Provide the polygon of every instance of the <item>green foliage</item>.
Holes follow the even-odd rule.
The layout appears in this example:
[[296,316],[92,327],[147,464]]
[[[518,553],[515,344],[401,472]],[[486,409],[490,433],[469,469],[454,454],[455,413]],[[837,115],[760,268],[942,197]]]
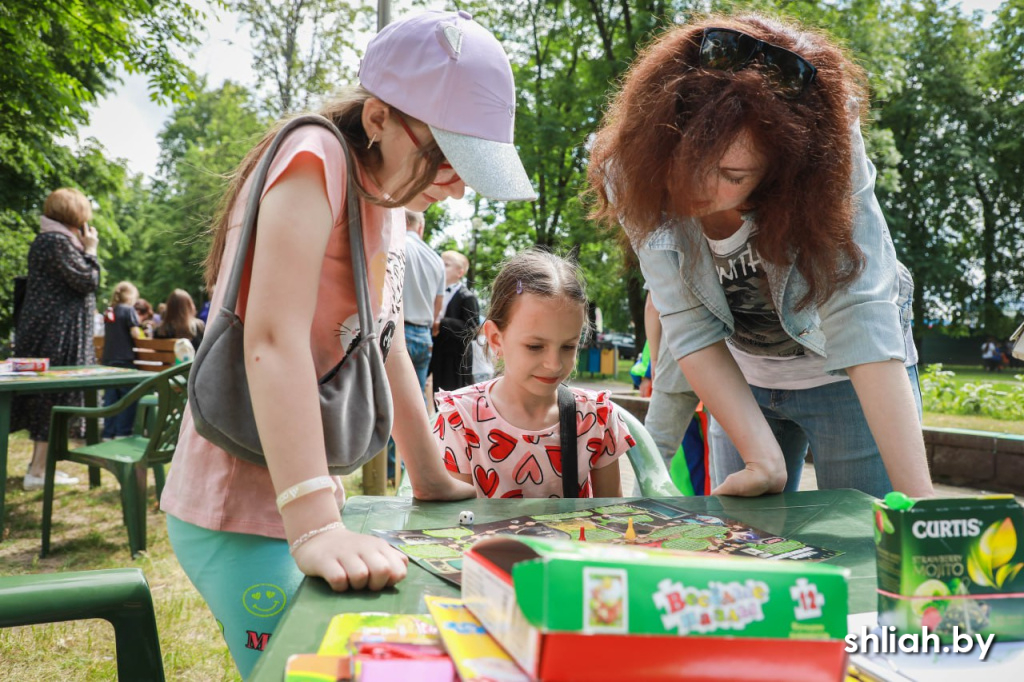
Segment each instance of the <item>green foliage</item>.
[[366,32],[373,29],[375,18],[373,7],[370,3],[354,3],[343,0],[288,0],[284,2],[265,0],[238,0],[230,4],[249,26],[253,44],[256,48],[253,54],[253,66],[261,81],[270,84],[271,90],[265,102],[269,111],[278,116],[311,108],[318,97],[330,92],[343,83],[354,82],[358,55],[354,46],[354,39],[359,31]]
[[42,202],[50,191],[63,185],[80,187],[98,207],[95,223],[100,232],[102,248],[124,242],[124,235],[105,211],[127,181],[122,163],[108,160],[97,143],[88,142],[76,153],[61,145],[60,137],[74,134],[88,119],[88,107],[110,92],[119,81],[118,70],[148,75],[152,98],[162,101],[179,100],[187,95],[186,67],[175,55],[176,50],[196,44],[201,16],[186,0],[6,0],[0,7],[0,158],[0,316],[0,334],[6,338],[11,326],[11,280],[26,271],[25,255],[34,236]]
[[[914,273],[919,294],[915,303],[915,316],[951,319],[957,325],[986,328],[995,322],[1001,307],[1020,299],[1022,281],[1018,258],[1024,247],[1020,226],[1023,177],[1020,166],[1020,90],[1006,89],[1015,66],[1007,62],[1006,48],[990,43],[993,31],[980,29],[978,18],[967,18],[952,3],[929,0],[923,3],[902,2],[893,23],[904,37],[898,44],[907,80],[881,105],[879,124],[891,131],[901,159],[896,167],[901,182],[897,188],[881,188],[879,194],[901,256]],[[1009,13],[1003,12],[992,27],[996,36],[1008,31],[1000,22]]]
[[[916,276],[916,319],[953,319],[955,328],[1002,325],[1000,308],[1019,300],[1024,292],[1022,209],[1024,124],[1024,0],[1006,0],[984,31],[980,17],[966,17],[951,0],[840,0],[823,4],[798,0],[525,0],[513,4],[476,1],[460,4],[496,33],[510,55],[518,92],[516,141],[540,196],[537,202],[490,202],[477,196],[468,236],[443,206],[428,211],[428,238],[435,246],[459,248],[471,258],[470,283],[484,294],[503,257],[536,244],[563,253],[578,245],[592,300],[602,308],[608,328],[642,327],[642,279],[635,262],[617,244],[615,231],[601,231],[588,221],[584,182],[588,143],[618,80],[641,46],[667,26],[705,9],[754,10],[795,18],[840,40],[866,71],[874,100],[864,136],[878,171],[876,188],[900,256]],[[0,248],[0,334],[9,329],[10,278],[21,273],[41,200],[51,188],[65,184],[82,187],[96,203],[106,281],[131,278],[155,302],[179,285],[200,296],[199,266],[208,245],[204,232],[216,210],[231,171],[269,123],[258,111],[276,114],[308,106],[339,83],[353,81],[357,32],[373,29],[372,3],[239,0],[217,4],[239,10],[253,37],[255,69],[268,88],[263,100],[233,83],[211,93],[203,81],[188,77],[173,52],[196,43],[199,16],[184,0],[12,1],[0,8],[0,90]],[[174,96],[182,102],[161,136],[160,176],[150,184],[130,175],[91,141],[74,154],[54,141],[86,120],[86,107],[112,88],[118,68],[148,73],[155,98]]]
[[87,107],[112,90],[118,79],[117,70],[147,74],[154,99],[179,98],[188,91],[183,87],[186,68],[174,55],[174,49],[195,44],[201,16],[184,0],[89,0],[5,0],[0,15],[0,90],[0,205],[22,212],[31,210],[40,202],[39,190],[51,183],[60,169],[53,156],[58,146],[54,137],[72,133],[88,119]]
[[954,372],[943,369],[941,364],[928,365],[921,374],[921,387],[924,410],[936,413],[989,416],[997,419],[1014,420],[1024,420],[1024,375],[1015,375],[1017,382],[1006,390],[1002,390],[987,382],[969,382],[961,384],[956,381]]
[[195,98],[175,109],[160,135],[161,149],[158,180],[149,188],[138,177],[129,185],[114,208],[117,221],[131,237],[106,261],[111,272],[111,280],[129,279],[137,284],[141,295],[154,303],[164,300],[175,287],[187,289],[199,305],[204,296],[201,265],[209,247],[208,229],[220,205],[231,175],[246,154],[262,136],[269,123],[258,111],[258,106],[247,89],[229,81],[214,90],[208,90],[204,78],[192,82]]

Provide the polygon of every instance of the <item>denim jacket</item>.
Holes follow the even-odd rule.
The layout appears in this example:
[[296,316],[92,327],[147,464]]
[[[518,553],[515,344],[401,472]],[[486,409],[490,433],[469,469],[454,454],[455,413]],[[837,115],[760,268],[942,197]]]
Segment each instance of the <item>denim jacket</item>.
[[[796,309],[796,304],[807,290],[807,283],[794,265],[778,266],[765,262],[763,266],[776,310],[786,333],[810,351],[826,358],[825,370],[830,374],[844,374],[847,367],[895,359],[912,366],[918,359],[909,332],[912,316],[913,282],[910,273],[897,259],[891,237],[874,193],[875,168],[867,158],[859,125],[853,126],[853,183],[854,213],[853,238],[864,254],[864,267],[858,278],[834,294],[825,304]],[[733,335],[734,321],[707,242],[694,219],[671,219],[635,248],[656,308],[661,316],[665,343],[676,360]]]

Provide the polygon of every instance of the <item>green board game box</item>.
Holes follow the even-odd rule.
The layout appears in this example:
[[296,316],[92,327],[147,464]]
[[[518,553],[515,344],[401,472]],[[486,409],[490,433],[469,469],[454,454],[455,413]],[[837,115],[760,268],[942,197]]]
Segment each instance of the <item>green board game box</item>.
[[894,508],[881,500],[874,503],[874,529],[877,563],[879,624],[892,626],[904,633],[921,632],[924,627],[950,642],[955,632],[995,636],[1001,640],[1024,639],[1024,552],[1018,547],[1018,535],[1024,528],[1024,515],[1020,506],[1010,494],[985,497],[917,500],[908,508]]
[[[475,543],[464,556],[462,594],[466,605],[525,671],[543,679],[557,679],[559,675],[545,674],[545,663],[552,664],[553,640],[557,640],[566,661],[574,661],[578,677],[580,656],[571,656],[574,646],[585,647],[589,657],[599,648],[645,650],[645,656],[630,656],[630,661],[668,655],[691,659],[714,650],[726,641],[733,656],[739,647],[754,656],[768,650],[773,658],[799,650],[802,657],[827,658],[830,671],[842,663],[842,639],[847,633],[847,570],[840,567],[808,562],[777,562],[738,557],[716,557],[669,550],[524,537],[498,536]],[[736,637],[746,638],[737,648]],[[592,673],[608,673],[607,667]]]

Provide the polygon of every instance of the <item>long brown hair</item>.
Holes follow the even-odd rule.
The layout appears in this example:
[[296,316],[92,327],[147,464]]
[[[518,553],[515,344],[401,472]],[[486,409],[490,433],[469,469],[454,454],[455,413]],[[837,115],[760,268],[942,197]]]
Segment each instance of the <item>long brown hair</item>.
[[179,288],[172,291],[166,302],[166,310],[162,318],[158,331],[165,330],[172,332],[175,336],[184,334],[195,335],[198,318],[196,316],[196,309],[193,299],[187,291]]
[[[669,29],[642,52],[630,68],[596,136],[588,172],[590,191],[597,199],[591,216],[608,225],[620,223],[636,245],[671,217],[688,216],[704,179],[714,172],[723,154],[744,130],[749,132],[755,148],[769,163],[764,177],[747,200],[757,212],[755,246],[763,260],[779,266],[794,263],[809,287],[797,305],[821,304],[858,275],[863,266],[863,254],[852,238],[853,221],[851,129],[866,100],[865,75],[840,48],[823,35],[759,15],[709,17]],[[785,99],[774,92],[759,63],[736,72],[699,68],[702,32],[705,27],[731,28],[797,53],[817,68],[817,77],[797,99]]]
[[[373,95],[359,85],[344,90],[335,98],[315,112],[334,122],[347,141],[356,164],[371,171],[377,168],[382,160],[379,145],[372,145],[362,125],[363,105]],[[207,291],[212,291],[217,278],[225,246],[230,213],[246,180],[279,130],[293,117],[287,117],[277,122],[245,157],[231,177],[227,190],[215,217],[210,231],[213,237],[211,247],[204,264],[204,274]],[[357,174],[353,178],[357,192],[362,198],[371,203],[391,208],[405,205],[428,187],[434,179],[444,156],[436,142],[432,140],[418,147],[412,176],[394,199],[388,200],[375,197],[360,183]],[[408,120],[415,121],[416,119],[391,107],[392,116],[403,115]]]

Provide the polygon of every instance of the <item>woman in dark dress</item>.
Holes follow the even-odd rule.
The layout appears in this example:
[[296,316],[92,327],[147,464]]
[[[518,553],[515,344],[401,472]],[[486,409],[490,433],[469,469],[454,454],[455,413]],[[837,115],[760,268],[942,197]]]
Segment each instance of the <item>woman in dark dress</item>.
[[[19,357],[48,357],[52,367],[96,364],[93,342],[93,317],[100,270],[97,254],[98,239],[96,229],[87,223],[92,216],[90,201],[79,190],[63,187],[51,193],[45,201],[40,232],[30,247],[28,262],[28,280],[26,296],[16,330],[15,355]],[[27,428],[34,443],[33,457],[24,480],[25,490],[39,489],[43,487],[51,408],[55,405],[82,405],[82,392],[20,396],[13,402],[12,431]],[[55,481],[57,485],[75,484],[77,480],[57,470]]]

